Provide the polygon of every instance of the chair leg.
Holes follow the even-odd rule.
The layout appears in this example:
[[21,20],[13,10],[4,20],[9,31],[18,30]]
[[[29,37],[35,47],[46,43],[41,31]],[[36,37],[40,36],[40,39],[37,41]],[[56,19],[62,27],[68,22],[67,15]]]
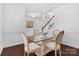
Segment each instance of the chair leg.
[[57,56],[57,52],[55,48],[55,56]]
[[[24,50],[24,56],[26,56],[26,52]],[[27,56],[29,56],[29,53],[27,53]]]
[[24,50],[24,56],[26,56],[26,52]]
[[27,53],[27,56],[29,56],[29,53]]
[[61,50],[59,50],[59,53],[61,57]]

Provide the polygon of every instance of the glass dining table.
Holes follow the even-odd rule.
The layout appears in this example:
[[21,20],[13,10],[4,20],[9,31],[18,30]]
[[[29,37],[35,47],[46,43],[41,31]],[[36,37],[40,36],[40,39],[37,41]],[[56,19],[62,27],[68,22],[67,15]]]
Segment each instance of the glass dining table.
[[33,42],[36,43],[42,47],[36,51],[35,54],[39,56],[42,56],[46,54],[45,47],[45,43],[52,40],[52,41],[56,41],[54,39],[54,35],[50,35],[49,33],[40,33],[40,34],[33,36],[28,36],[29,42]]

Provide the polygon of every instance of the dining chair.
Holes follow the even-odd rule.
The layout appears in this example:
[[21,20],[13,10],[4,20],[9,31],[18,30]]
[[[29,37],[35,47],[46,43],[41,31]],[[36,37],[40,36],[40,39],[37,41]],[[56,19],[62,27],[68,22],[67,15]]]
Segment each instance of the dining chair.
[[55,57],[57,55],[57,51],[59,51],[59,55],[61,56],[61,40],[63,36],[64,32],[65,31],[60,31],[58,34],[57,32],[55,36],[56,36],[53,41],[53,39],[52,39],[48,41],[45,43],[46,49],[50,50],[49,51],[49,52],[53,50],[55,51]]
[[21,32],[21,35],[24,42],[24,54],[25,56],[27,52],[27,56],[29,56],[29,53],[36,53],[34,52],[40,48],[40,46],[39,45],[33,42],[30,42],[30,44],[27,36],[24,32]]
[[1,47],[0,52],[0,56],[1,54],[3,49]]

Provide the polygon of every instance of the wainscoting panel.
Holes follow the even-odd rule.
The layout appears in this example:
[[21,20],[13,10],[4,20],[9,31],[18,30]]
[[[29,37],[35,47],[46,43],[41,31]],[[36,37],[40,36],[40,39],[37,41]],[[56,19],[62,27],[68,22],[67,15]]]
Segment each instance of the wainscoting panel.
[[[15,45],[22,44],[23,42],[23,41],[19,32],[6,32],[3,36],[3,46],[4,48],[7,47]],[[62,40],[62,44],[64,44],[72,47],[79,48],[79,32],[65,32],[65,33]]]
[[62,43],[66,45],[71,46],[77,48],[79,48],[79,32],[65,32],[64,37],[63,35]]
[[7,32],[3,33],[3,46],[4,48],[7,47],[16,45],[24,43],[23,42],[23,41],[19,32]]

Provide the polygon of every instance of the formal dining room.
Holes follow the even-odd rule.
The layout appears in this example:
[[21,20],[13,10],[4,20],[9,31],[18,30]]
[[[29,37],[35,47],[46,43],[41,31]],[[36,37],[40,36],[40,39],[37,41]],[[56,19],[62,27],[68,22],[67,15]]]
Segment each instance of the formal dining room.
[[0,56],[79,56],[79,3],[0,3]]

